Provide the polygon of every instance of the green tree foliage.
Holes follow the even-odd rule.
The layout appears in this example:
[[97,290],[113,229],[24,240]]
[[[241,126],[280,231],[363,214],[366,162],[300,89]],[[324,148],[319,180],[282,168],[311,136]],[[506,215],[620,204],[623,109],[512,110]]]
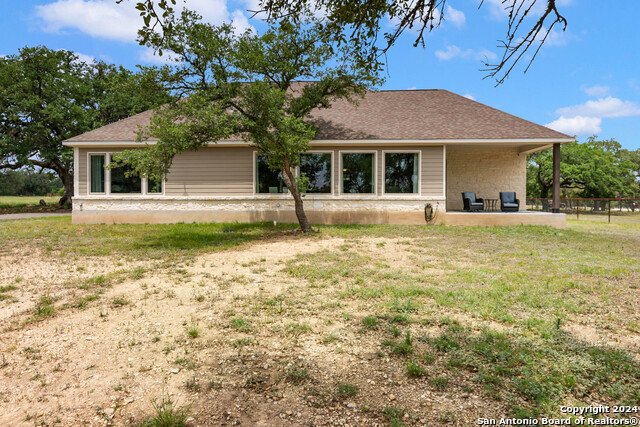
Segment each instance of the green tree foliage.
[[65,191],[60,203],[66,202],[73,194],[73,178],[72,174],[73,150],[62,145],[63,141],[77,135],[168,102],[171,98],[168,92],[156,82],[157,70],[151,68],[143,69],[136,73],[102,62],[88,64],[81,61],[73,52],[52,50],[42,46],[22,48],[18,54],[0,58],[0,169],[20,169],[26,166],[54,171],[60,177]]
[[[381,0],[365,3],[354,0],[260,0],[254,12],[266,16],[268,21],[283,20],[299,24],[310,17],[321,23],[339,46],[348,46],[359,66],[377,72],[382,68],[385,55],[403,33],[409,32],[414,39],[413,46],[425,46],[425,34],[437,29],[447,16],[447,0]],[[498,84],[503,83],[518,62],[523,59],[531,65],[540,48],[556,25],[565,30],[568,22],[558,11],[555,0],[503,0],[502,4],[508,17],[506,36],[500,43],[503,53],[497,64],[484,63],[489,77],[495,78]],[[139,33],[142,45],[160,34],[172,32],[174,22],[169,17],[178,0],[137,0],[136,4],[144,23]],[[116,0],[119,4],[125,0]],[[479,1],[479,7],[485,2]]]
[[280,170],[285,184],[294,198],[297,218],[303,231],[311,230],[303,208],[302,195],[293,171],[300,161],[300,153],[307,151],[317,129],[308,121],[311,111],[317,108],[330,108],[332,100],[342,98],[355,101],[356,97],[377,81],[375,75],[355,68],[348,58],[335,55],[329,47],[327,35],[317,25],[304,29],[288,24],[272,27],[261,36],[248,31],[238,36],[229,25],[213,26],[202,22],[197,14],[186,11],[172,23],[173,31],[150,41],[152,47],[169,51],[177,61],[174,66],[167,66],[161,71],[168,86],[186,97],[160,110],[154,115],[148,128],[139,134],[139,140],[158,139],[157,143],[140,150],[129,150],[115,156],[114,166],[126,163],[132,167],[132,173],[159,179],[168,173],[175,155],[190,150],[196,150],[210,143],[229,138],[242,139],[249,142],[265,155],[269,166]]
[[26,170],[8,170],[0,171],[0,196],[44,196],[49,193],[57,193],[62,190],[62,183],[58,176],[50,172],[36,172],[32,170]]
[[[618,142],[613,139],[599,141],[594,137],[590,137],[587,142],[581,144],[577,142],[561,145],[560,186],[567,196],[591,198],[636,197],[638,193],[638,173],[639,165],[631,160],[640,158],[640,150],[633,151],[623,150]],[[531,197],[539,197],[546,198],[551,197],[553,184],[552,151],[551,149],[532,154],[528,157],[527,178],[527,194]]]

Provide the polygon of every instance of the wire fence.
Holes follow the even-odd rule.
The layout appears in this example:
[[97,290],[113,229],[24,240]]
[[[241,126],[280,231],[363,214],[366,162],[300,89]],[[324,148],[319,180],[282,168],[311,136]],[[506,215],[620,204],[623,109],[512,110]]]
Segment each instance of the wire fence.
[[[610,223],[612,217],[640,221],[640,198],[560,198],[560,211],[569,215],[575,215],[576,219],[584,218],[593,219],[604,219]],[[552,198],[527,198],[527,210],[536,211],[551,211],[552,205]]]

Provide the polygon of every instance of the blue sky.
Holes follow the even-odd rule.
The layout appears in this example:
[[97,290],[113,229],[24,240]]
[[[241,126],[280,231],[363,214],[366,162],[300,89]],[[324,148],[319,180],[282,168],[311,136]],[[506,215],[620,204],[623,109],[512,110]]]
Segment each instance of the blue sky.
[[[584,140],[593,133],[602,138],[616,138],[627,149],[640,149],[640,33],[637,27],[640,20],[640,8],[636,0],[619,0],[606,7],[599,0],[557,0],[559,11],[569,20],[566,32],[555,30],[527,73],[523,74],[526,63],[519,64],[505,83],[496,88],[493,80],[483,78],[481,58],[486,57],[491,60],[501,54],[497,41],[505,37],[507,21],[499,0],[485,0],[484,5],[478,10],[479,0],[448,0],[442,26],[427,36],[426,48],[413,48],[411,32],[404,36],[388,56],[389,74],[383,89],[419,89],[440,88],[449,90],[537,123],[549,126]],[[0,55],[14,54],[23,46],[44,45],[53,49],[72,50],[87,59],[95,58],[132,68],[137,64],[151,65],[158,61],[152,53],[135,42],[136,31],[141,22],[134,8],[135,0],[126,0],[118,6],[114,0],[5,0],[0,3]],[[256,0],[187,0],[187,6],[198,11],[212,23],[232,20],[238,28],[263,27],[259,21],[249,19],[248,9],[255,8]]]

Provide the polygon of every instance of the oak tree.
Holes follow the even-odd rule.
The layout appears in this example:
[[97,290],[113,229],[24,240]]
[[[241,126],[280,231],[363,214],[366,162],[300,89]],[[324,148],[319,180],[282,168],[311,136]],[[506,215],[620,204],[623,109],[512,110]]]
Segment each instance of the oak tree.
[[169,101],[171,97],[162,85],[157,84],[156,70],[149,68],[135,72],[103,62],[85,63],[71,51],[55,50],[40,46],[22,48],[18,54],[0,58],[0,170],[10,169],[15,170],[32,167],[53,171],[60,177],[65,191],[59,203],[66,203],[73,195],[73,150],[62,145],[64,140],[104,125],[155,107]]
[[330,49],[330,38],[319,25],[302,27],[286,23],[275,25],[261,35],[249,31],[238,35],[230,25],[214,26],[203,22],[195,12],[185,11],[178,17],[170,17],[172,30],[162,36],[152,37],[148,43],[151,47],[171,52],[174,63],[162,69],[166,85],[182,98],[157,110],[149,126],[138,134],[139,141],[158,140],[142,149],[125,151],[114,156],[113,167],[128,163],[132,174],[158,179],[169,173],[174,156],[189,150],[196,150],[225,139],[242,139],[256,148],[272,169],[278,169],[294,200],[296,216],[303,232],[312,231],[304,210],[301,189],[294,172],[300,161],[300,154],[306,151],[317,130],[309,117],[314,109],[330,107],[333,99],[345,99],[353,101],[377,80],[376,74],[356,67],[350,58]]
[[[351,0],[259,0],[257,9],[251,11],[256,16],[265,17],[269,21],[286,21],[298,24],[311,17],[322,23],[338,46],[348,46],[361,67],[365,67],[378,71],[382,68],[385,55],[404,33],[414,33],[413,46],[425,46],[425,34],[437,29],[446,17],[448,0],[378,0],[366,2]],[[503,52],[497,63],[485,62],[486,77],[495,78],[498,84],[502,84],[520,60],[528,60],[527,71],[542,46],[556,26],[565,31],[568,21],[559,11],[555,0],[500,0],[508,19],[504,39],[498,42]],[[135,2],[144,23],[139,33],[143,44],[156,34],[171,31],[173,23],[169,18],[178,0],[126,0]],[[483,6],[485,0],[479,0],[479,8]],[[188,6],[190,0],[179,0]],[[115,0],[119,4],[125,0]]]

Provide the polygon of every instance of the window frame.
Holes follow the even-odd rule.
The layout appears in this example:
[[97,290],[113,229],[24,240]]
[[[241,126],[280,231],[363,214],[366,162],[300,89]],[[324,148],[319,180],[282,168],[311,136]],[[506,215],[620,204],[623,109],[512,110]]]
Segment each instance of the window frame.
[[[378,196],[378,150],[338,150],[339,160],[339,166],[338,170],[339,174],[339,190],[338,194],[341,196],[352,197],[374,197]],[[360,154],[365,153],[373,154],[374,158],[373,163],[373,181],[374,185],[373,192],[369,193],[344,193],[343,190],[343,168],[343,154],[349,154],[351,153],[356,153]]]
[[101,155],[105,156],[105,166],[109,166],[111,161],[111,156],[118,151],[88,151],[87,154],[87,196],[105,196],[121,198],[121,197],[134,198],[139,198],[142,196],[156,197],[165,196],[166,188],[166,178],[163,177],[161,183],[162,191],[157,193],[148,193],[148,179],[145,177],[141,177],[141,193],[111,193],[111,169],[105,167],[105,179],[104,181],[105,191],[100,193],[91,192],[91,156]]
[[[419,198],[422,193],[422,150],[382,150],[382,188],[381,195],[388,197],[394,197]],[[418,155],[418,165],[417,169],[418,173],[418,186],[417,193],[389,193],[385,192],[386,182],[386,154],[415,154],[416,152]]]
[[[335,150],[309,150],[300,154],[330,154],[331,158],[330,178],[331,182],[331,191],[327,193],[304,193],[305,198],[319,198],[334,197],[335,193],[335,172]],[[296,176],[299,177],[301,172],[301,168],[297,166],[296,171]]]
[[148,190],[148,178],[143,176],[142,181],[142,195],[154,197],[160,196],[164,196],[165,194],[165,188],[166,180],[164,177],[161,181],[161,192],[157,192],[151,193]]
[[[252,185],[254,197],[263,198],[261,197],[274,198],[280,198],[284,199],[292,197],[291,193],[288,188],[285,187],[287,191],[282,193],[258,193],[258,177],[257,156],[261,154],[257,150],[253,150],[253,181]],[[295,176],[297,176],[295,169],[293,171]]]
[[[87,157],[86,161],[87,167],[87,195],[110,195],[110,169],[106,167],[110,164],[110,153],[106,152],[87,152]],[[91,192],[91,156],[104,156],[104,190],[106,191],[100,192]]]

